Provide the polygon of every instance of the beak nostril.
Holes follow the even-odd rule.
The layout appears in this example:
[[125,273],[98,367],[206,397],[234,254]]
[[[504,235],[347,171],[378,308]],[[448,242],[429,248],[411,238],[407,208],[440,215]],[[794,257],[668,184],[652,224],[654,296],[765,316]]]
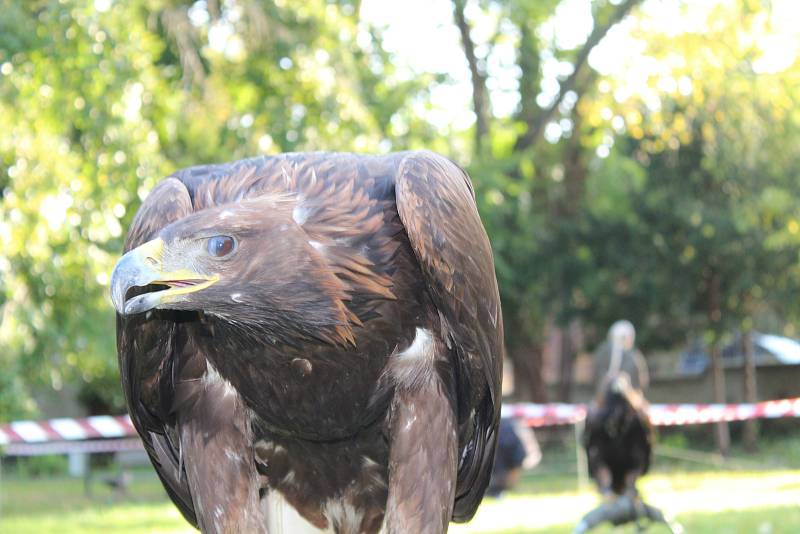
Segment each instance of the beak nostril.
[[145,262],[148,266],[152,267],[156,267],[158,265],[158,261],[157,260],[149,256],[145,258]]

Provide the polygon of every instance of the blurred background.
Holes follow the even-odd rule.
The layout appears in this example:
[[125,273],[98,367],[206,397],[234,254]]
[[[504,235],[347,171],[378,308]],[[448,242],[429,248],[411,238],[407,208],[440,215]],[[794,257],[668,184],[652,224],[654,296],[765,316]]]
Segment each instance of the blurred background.
[[[632,321],[650,372],[649,400],[659,403],[752,402],[800,395],[800,120],[800,5],[792,0],[340,0],[198,0],[0,0],[0,421],[125,413],[116,364],[114,318],[108,297],[109,275],[138,204],[162,177],[184,166],[290,151],[339,150],[377,153],[413,149],[440,151],[469,170],[479,206],[493,245],[503,304],[514,401],[584,403],[593,396],[592,353],[618,318]],[[800,532],[800,433],[794,418],[763,422],[678,427],[660,432],[663,447],[646,491],[658,505],[659,495],[697,532]],[[145,466],[103,454],[78,479],[68,478],[65,456],[4,457],[0,497],[0,531],[179,531],[187,528]],[[473,524],[456,532],[569,532],[578,507],[592,508],[591,489],[578,483],[572,430],[556,428],[539,431],[543,461],[508,498],[489,501]],[[120,493],[121,473],[135,474]]]

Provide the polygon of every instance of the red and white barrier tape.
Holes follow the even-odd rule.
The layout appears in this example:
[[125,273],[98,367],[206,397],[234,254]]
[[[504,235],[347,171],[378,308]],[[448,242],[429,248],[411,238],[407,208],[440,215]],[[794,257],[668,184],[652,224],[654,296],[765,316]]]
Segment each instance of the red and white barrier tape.
[[2,453],[8,456],[33,456],[53,454],[86,453],[91,454],[138,450],[144,449],[142,442],[138,437],[132,438],[96,439],[84,441],[65,441],[34,443],[13,443],[6,445]]
[[716,404],[694,405],[689,404],[669,405],[652,405],[650,409],[650,418],[654,425],[669,426],[708,423],[724,421],[739,421],[762,418],[800,417],[800,398],[785,399],[749,404]]
[[[649,412],[652,423],[658,426],[671,426],[745,420],[763,418],[800,417],[800,397],[747,404],[654,404],[650,406]],[[523,419],[529,426],[536,427],[570,424],[583,420],[586,416],[586,405],[580,404],[507,404],[502,407],[502,416]]]
[[42,443],[58,441],[80,441],[101,438],[119,438],[136,436],[137,434],[128,416],[95,416],[84,418],[60,418],[43,421],[18,421],[0,427],[0,445],[16,443]]
[[[0,446],[6,446],[6,453],[11,454],[11,447],[17,444],[37,445],[61,442],[72,442],[70,451],[74,451],[76,443],[91,440],[103,439],[120,442],[119,438],[136,438],[137,434],[128,416],[96,416],[85,418],[61,418],[44,421],[18,421],[0,427]],[[670,426],[765,418],[800,417],[800,397],[749,404],[655,404],[650,406],[650,418],[654,425]],[[570,424],[583,420],[586,416],[586,404],[527,404],[507,404],[502,407],[502,416],[523,419],[529,426],[536,427]],[[110,443],[104,446],[112,447]]]
[[582,420],[586,417],[586,405],[580,404],[569,404],[559,403],[539,404],[526,403],[522,404],[506,404],[502,406],[501,415],[503,417],[523,419],[528,426],[535,427],[553,426],[557,425],[572,424]]

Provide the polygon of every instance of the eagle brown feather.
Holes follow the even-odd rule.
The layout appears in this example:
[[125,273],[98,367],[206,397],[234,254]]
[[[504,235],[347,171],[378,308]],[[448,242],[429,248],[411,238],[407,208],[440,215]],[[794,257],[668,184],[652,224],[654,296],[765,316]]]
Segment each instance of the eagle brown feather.
[[[118,316],[118,348],[122,381],[133,421],[168,492],[188,520],[208,532],[221,532],[235,525],[265,524],[265,511],[253,503],[277,493],[311,524],[343,533],[390,531],[442,532],[451,518],[461,521],[471,518],[489,481],[499,418],[502,318],[490,246],[477,211],[468,176],[452,162],[432,153],[402,153],[381,157],[318,153],[284,155],[182,169],[158,185],[140,208],[126,240],[126,253],[157,237],[163,244],[163,257],[150,262],[213,281],[194,292],[190,289],[144,313]],[[203,241],[217,234],[235,236],[236,251],[222,261],[203,256]],[[113,287],[118,308],[133,295],[153,291],[154,287]]]

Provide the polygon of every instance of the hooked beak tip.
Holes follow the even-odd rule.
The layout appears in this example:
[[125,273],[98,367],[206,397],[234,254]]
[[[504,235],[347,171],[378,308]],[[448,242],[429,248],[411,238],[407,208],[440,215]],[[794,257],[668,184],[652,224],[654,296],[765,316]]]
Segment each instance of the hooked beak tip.
[[124,315],[124,295],[120,289],[120,288],[114,286],[112,281],[111,298],[111,302],[118,314]]
[[124,254],[117,263],[112,273],[110,283],[111,301],[116,311],[121,315],[128,315],[144,310],[139,308],[135,303],[142,304],[144,299],[137,297],[126,301],[126,295],[132,287],[144,286],[158,279],[160,273],[151,266],[160,264],[160,257],[163,244],[162,239],[155,239]]

